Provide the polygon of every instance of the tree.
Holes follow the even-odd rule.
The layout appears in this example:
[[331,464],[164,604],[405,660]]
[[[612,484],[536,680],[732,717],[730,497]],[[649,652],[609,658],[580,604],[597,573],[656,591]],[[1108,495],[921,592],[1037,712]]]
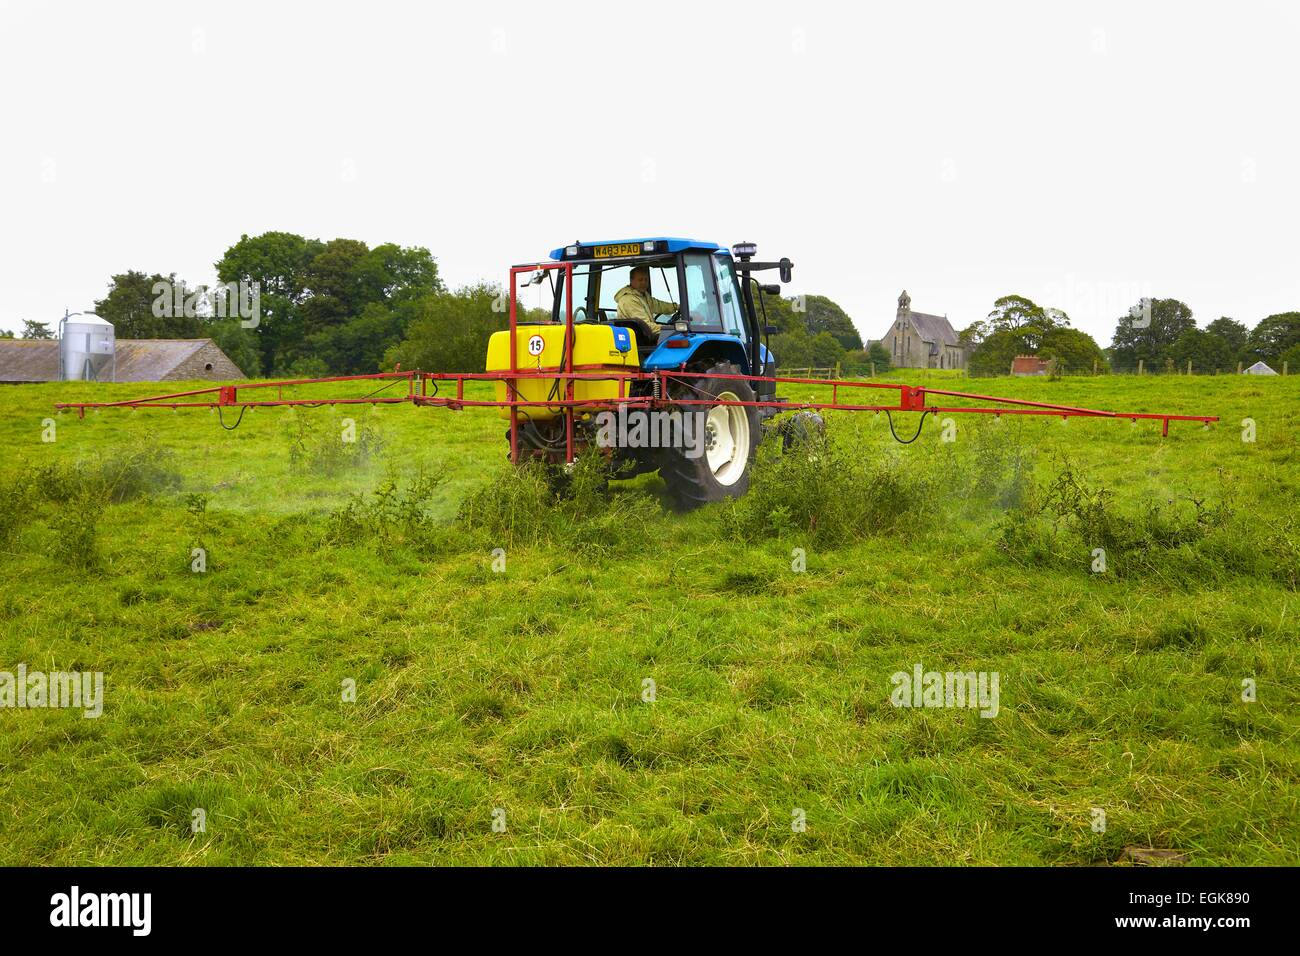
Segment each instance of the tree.
[[1262,320],[1249,334],[1247,341],[1247,349],[1254,360],[1263,360],[1271,364],[1284,352],[1300,342],[1300,312],[1287,312],[1268,316]]
[[421,247],[406,248],[388,242],[371,249],[361,240],[338,238],[325,243],[278,231],[251,238],[246,235],[216,265],[222,282],[257,282],[261,288],[262,318],[256,330],[264,369],[309,368],[302,360],[314,357],[335,373],[369,373],[379,368],[386,351],[401,342],[405,331],[419,312],[418,304],[428,296],[445,293],[433,254]]
[[824,296],[809,295],[804,297],[804,329],[814,336],[824,332],[831,334],[845,350],[863,349],[861,337],[846,312],[833,301]]
[[838,339],[829,332],[824,331],[811,336],[810,345],[812,356],[812,366],[828,369],[841,361],[846,351]]
[[1036,354],[1044,358],[1057,359],[1057,372],[1070,371],[1091,371],[1095,365],[1102,368],[1106,367],[1106,360],[1099,346],[1091,336],[1079,330],[1057,326],[1048,330],[1043,336],[1042,343]]
[[1042,309],[1029,299],[1019,295],[1008,295],[995,300],[994,308],[988,315],[987,321],[990,332],[1003,331],[1013,331],[1038,320],[1042,317]]
[[23,330],[21,338],[31,340],[35,339],[44,340],[49,340],[54,338],[54,334],[47,323],[39,322],[32,320],[23,320]]
[[830,367],[844,360],[847,350],[862,348],[861,338],[848,315],[835,302],[824,296],[789,297],[771,296],[756,290],[755,306],[759,321],[778,329],[769,342],[779,367],[789,368],[810,367]]
[[357,264],[356,269],[366,303],[384,301],[392,304],[421,298],[427,295],[446,291],[438,273],[436,262],[429,250],[422,247],[405,248],[389,243],[372,248]]
[[418,368],[431,371],[470,372],[482,370],[490,336],[508,325],[508,310],[498,311],[493,307],[503,301],[508,309],[508,299],[497,285],[482,283],[451,292],[441,292],[419,299],[416,316],[407,328],[404,340],[388,349],[384,357],[384,366],[390,368],[399,363],[407,369]]
[[1240,357],[1246,348],[1248,336],[1248,329],[1244,324],[1227,317],[1222,317],[1210,323],[1205,330],[1209,334],[1218,337],[1225,343],[1235,359]]
[[[365,374],[379,370],[382,366],[386,351],[401,342],[405,325],[401,313],[378,302],[373,302],[364,306],[359,317],[324,329],[306,339],[301,350],[304,355],[321,359],[331,372],[339,374]],[[416,302],[409,311],[414,315],[419,315],[419,306]]]
[[1112,348],[1113,364],[1117,370],[1130,371],[1136,369],[1140,360],[1148,370],[1164,367],[1167,360],[1172,362],[1171,348],[1184,331],[1196,328],[1192,310],[1185,304],[1175,299],[1151,299],[1146,309],[1146,301],[1138,303],[1127,315],[1119,319],[1113,338]]
[[1204,373],[1219,369],[1231,368],[1235,362],[1237,354],[1222,336],[1192,328],[1183,331],[1169,349],[1168,358],[1174,369],[1180,371],[1185,369],[1190,360],[1193,371]]
[[[165,277],[157,272],[151,275],[133,270],[112,276],[107,297],[95,302],[92,312],[114,325],[115,337],[124,339],[171,338],[191,338],[200,336],[201,320],[196,316],[185,316],[184,301],[194,290],[190,289],[172,273]],[[179,291],[179,297],[171,293],[173,289]],[[176,308],[178,297],[182,308]]]
[[1010,332],[1017,336],[1021,342],[1025,353],[1035,353],[1040,346],[1043,336],[1050,330],[1069,326],[1069,317],[1061,310],[1042,307],[1025,297],[1018,295],[1008,295],[995,301],[993,310],[989,313],[984,331],[986,337],[999,332]]
[[219,318],[203,323],[202,334],[210,338],[245,375],[252,378],[262,374],[261,357],[255,332],[251,329],[244,327],[238,317]]
[[[813,295],[786,297],[768,295],[755,290],[755,307],[759,322],[773,326],[782,334],[798,331],[807,333],[810,338],[824,332],[835,338],[843,350],[863,348],[862,340],[850,318],[839,305],[825,296]],[[783,356],[778,355],[779,360],[788,365]]]
[[262,357],[262,367],[269,370],[286,368],[303,335],[300,307],[308,296],[307,271],[312,260],[324,247],[323,243],[286,232],[268,232],[254,238],[244,234],[237,243],[228,249],[216,264],[218,279],[223,283],[257,283],[260,289],[260,315],[256,333]]
[[330,242],[311,260],[306,275],[310,293],[301,306],[304,336],[298,352],[322,359],[333,372],[344,374],[368,373],[380,369],[386,351],[400,342],[408,325],[419,314],[418,302],[425,297],[444,292],[433,255],[425,248],[403,248],[391,243],[368,250],[363,242],[337,239]]
[[974,375],[992,375],[1007,374],[1015,356],[1037,354],[1050,342],[1055,342],[1053,357],[1072,362],[1087,360],[1090,368],[1092,354],[1087,343],[1095,345],[1089,337],[1063,334],[1071,331],[1068,317],[1062,310],[1042,307],[1024,296],[1010,295],[997,299],[986,320],[974,322],[958,336],[960,342],[971,349],[967,370]]
[[770,347],[775,357],[778,368],[788,368],[811,367],[815,365],[812,342],[812,338],[802,327],[791,331],[779,333],[771,338]]
[[1295,374],[1300,373],[1300,343],[1290,346],[1290,347],[1279,354],[1276,359],[1278,366],[1275,371],[1281,372],[1285,366],[1289,374]]
[[968,364],[968,370],[971,375],[1004,375],[1009,373],[1012,363],[1016,356],[1031,353],[1023,336],[1015,329],[1003,329],[989,333],[971,355]]
[[793,311],[794,300],[765,294],[755,289],[755,310],[759,322],[763,323],[766,315],[766,324],[773,326],[781,333],[805,330],[804,314]]
[[[308,294],[300,305],[303,338],[307,339],[329,328],[346,323],[350,317],[359,316],[366,301],[366,275],[360,265],[371,252],[363,241],[346,239],[334,239],[324,245],[308,263],[303,273],[303,280]],[[381,296],[383,290],[370,290]]]
[[965,329],[961,330],[958,334],[959,343],[972,352],[980,345],[992,330],[988,322],[981,320],[976,320]]

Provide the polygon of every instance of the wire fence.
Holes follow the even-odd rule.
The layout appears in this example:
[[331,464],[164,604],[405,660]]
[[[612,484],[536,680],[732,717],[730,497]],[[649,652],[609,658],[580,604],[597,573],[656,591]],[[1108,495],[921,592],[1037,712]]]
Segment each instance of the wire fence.
[[[876,365],[838,365],[831,369],[782,369],[780,374],[796,377],[821,378],[873,378],[884,375],[904,375],[923,379],[933,374],[939,378],[971,378],[994,377],[1018,374],[1027,377],[1054,378],[1083,378],[1103,376],[1207,376],[1248,374],[1251,366],[1244,362],[1229,366],[1212,366],[1198,367],[1193,363],[1176,366],[1166,365],[1156,368],[1147,368],[1143,362],[1139,367],[1125,368],[1114,368],[1099,364],[1089,368],[1046,369],[1036,372],[1013,373],[1009,368],[996,372],[972,372],[966,369],[913,368]],[[1283,376],[1290,375],[1289,362],[1284,361],[1274,366],[1269,364],[1272,373]],[[1249,374],[1269,374],[1268,371]]]

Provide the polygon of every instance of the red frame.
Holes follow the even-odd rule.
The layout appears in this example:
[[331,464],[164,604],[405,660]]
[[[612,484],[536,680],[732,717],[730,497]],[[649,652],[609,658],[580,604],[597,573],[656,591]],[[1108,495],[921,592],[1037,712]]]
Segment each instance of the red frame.
[[[595,366],[574,367],[573,264],[562,262],[512,266],[509,273],[509,372],[433,373],[416,370],[218,386],[159,396],[113,402],[57,403],[56,409],[77,409],[82,418],[87,408],[194,408],[403,403],[456,410],[468,407],[510,408],[510,449],[512,463],[519,460],[518,413],[521,408],[562,406],[565,419],[565,460],[571,463],[575,457],[574,428],[578,410],[608,410],[623,405],[642,407],[713,405],[769,407],[785,410],[839,410],[852,411],[1047,415],[1158,420],[1163,423],[1162,436],[1167,436],[1170,421],[1216,422],[1217,416],[1115,412],[900,384],[689,372],[683,366],[673,371],[619,371]],[[517,275],[552,270],[563,270],[565,287],[565,358],[561,369],[519,369],[517,353],[518,318]],[[626,396],[626,384],[639,380],[659,380],[659,395],[666,396],[670,380],[703,377],[781,384],[808,384],[833,387],[831,402],[718,401],[713,399],[674,399]],[[405,378],[408,384],[406,396],[283,399],[283,389],[290,386]],[[565,379],[565,397],[562,401],[527,402],[520,398],[515,383],[526,378]],[[897,405],[841,403],[838,396],[840,389],[895,389],[899,393]],[[613,380],[619,381],[619,399],[574,400],[576,380]],[[465,399],[464,388],[466,381],[502,381],[508,386],[506,401]],[[992,402],[1005,407],[933,406],[925,404],[928,395]],[[279,391],[275,400],[257,401],[240,400],[239,391],[276,387]],[[456,383],[456,398],[428,394],[428,381]],[[216,401],[176,401],[215,394]]]
[[[522,273],[534,273],[562,269],[565,286],[565,319],[564,366],[561,371],[566,381],[565,402],[566,462],[574,461],[574,422],[576,411],[574,404],[574,375],[573,354],[574,339],[572,295],[573,289],[573,268],[571,262],[513,266],[509,272],[509,293],[510,297],[509,322],[510,377],[506,378],[507,395],[517,399],[518,393],[515,384],[520,377],[541,377],[537,376],[519,376],[517,364],[517,276]],[[510,401],[510,449],[512,463],[518,463],[518,408],[521,403]],[[543,377],[558,378],[562,376],[553,372]],[[463,393],[463,383],[458,388],[458,393]],[[554,402],[546,407],[554,407]]]
[[[1217,422],[1218,416],[1117,412],[889,383],[734,375],[679,370],[650,372],[573,369],[570,327],[566,335],[570,347],[565,370],[515,368],[507,373],[434,373],[415,370],[322,378],[250,383],[236,386],[223,386],[122,401],[56,403],[56,409],[76,409],[83,418],[86,408],[186,408],[311,406],[343,404],[393,404],[402,403],[459,410],[465,407],[511,408],[512,414],[512,460],[517,460],[517,409],[532,407],[564,407],[566,416],[566,456],[573,461],[573,422],[578,410],[606,410],[626,405],[649,408],[700,405],[767,407],[783,410],[823,410],[990,414],[995,415],[1037,415],[1162,421],[1165,436],[1171,421]],[[620,395],[624,394],[624,382],[659,379],[662,389],[670,380],[706,377],[764,383],[832,386],[831,402],[719,401],[712,399],[655,399],[649,396],[583,400],[573,399],[573,383],[580,380],[620,380]],[[239,392],[263,388],[277,388],[349,381],[369,381],[406,378],[409,392],[404,396],[322,397],[252,401],[239,398]],[[510,396],[505,401],[465,399],[464,384],[470,381],[502,381],[510,385],[523,378],[567,379],[566,397],[562,400],[530,401]],[[838,392],[842,389],[892,389],[900,392],[897,405],[840,402]],[[993,407],[925,404],[928,395],[992,402],[1004,407]],[[456,382],[456,396],[428,395],[427,381]],[[185,398],[216,395],[215,401],[176,401]]]

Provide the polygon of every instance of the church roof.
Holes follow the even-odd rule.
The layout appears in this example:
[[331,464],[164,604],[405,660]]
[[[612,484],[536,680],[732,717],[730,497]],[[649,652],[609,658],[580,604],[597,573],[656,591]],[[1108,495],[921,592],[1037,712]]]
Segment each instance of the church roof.
[[940,345],[956,346],[960,344],[957,334],[946,317],[911,311],[907,314],[918,331],[922,340]]

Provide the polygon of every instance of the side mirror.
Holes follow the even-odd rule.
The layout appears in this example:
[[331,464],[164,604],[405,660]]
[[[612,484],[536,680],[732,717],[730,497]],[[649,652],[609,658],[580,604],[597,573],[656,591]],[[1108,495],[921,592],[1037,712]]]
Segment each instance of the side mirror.
[[760,286],[761,291],[766,294],[776,296],[780,294],[780,286],[777,284],[764,284]]
[[779,327],[770,325],[764,327],[764,334],[768,335],[779,334]]
[[783,283],[789,283],[792,279],[792,262],[787,258],[783,257],[779,262],[779,270],[780,278]]

